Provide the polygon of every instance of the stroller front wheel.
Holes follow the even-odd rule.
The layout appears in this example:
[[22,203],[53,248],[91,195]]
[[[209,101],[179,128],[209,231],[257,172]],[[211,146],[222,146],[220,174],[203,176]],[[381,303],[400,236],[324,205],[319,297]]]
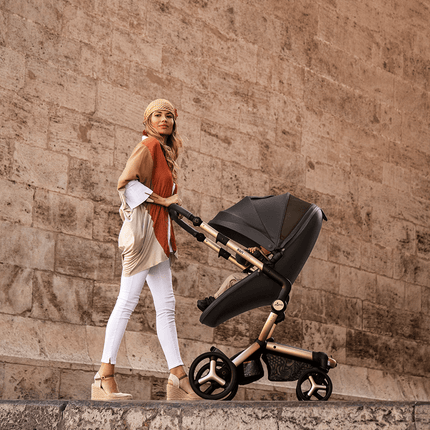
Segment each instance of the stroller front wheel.
[[196,358],[190,366],[189,377],[191,386],[197,395],[205,399],[212,400],[218,400],[226,398],[234,391],[237,390],[237,376],[236,367],[229,358],[220,352],[215,351],[202,354]]
[[296,395],[299,401],[327,401],[331,395],[333,386],[330,377],[319,369],[314,368],[306,371],[298,378],[296,389]]

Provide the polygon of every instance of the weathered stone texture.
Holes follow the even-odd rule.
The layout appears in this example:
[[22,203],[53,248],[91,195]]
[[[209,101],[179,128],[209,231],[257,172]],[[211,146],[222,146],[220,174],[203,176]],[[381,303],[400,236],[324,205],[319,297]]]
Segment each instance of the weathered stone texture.
[[[215,2],[186,0],[129,0],[125,2],[106,0],[0,0],[0,322],[4,336],[0,346],[0,385],[2,398],[87,398],[91,376],[99,364],[106,322],[114,305],[120,284],[121,258],[116,242],[121,225],[118,208],[117,180],[133,148],[141,139],[143,110],[154,98],[168,98],[179,109],[178,129],[185,143],[179,163],[179,192],[186,208],[207,221],[245,196],[290,193],[320,206],[328,217],[311,257],[293,287],[286,321],[275,330],[276,341],[331,353],[342,365],[333,372],[336,399],[365,398],[422,400],[429,398],[430,250],[430,136],[429,7],[421,0],[330,1],[220,0]],[[187,365],[214,343],[232,355],[255,339],[268,314],[268,308],[254,310],[213,329],[200,325],[195,300],[213,294],[234,268],[183,231],[176,228],[180,259],[172,264],[174,289],[177,297],[177,322],[183,358]],[[155,313],[150,292],[145,285],[120,350],[118,365],[122,385],[146,399],[162,399],[165,395],[166,363],[156,336]],[[239,390],[240,399],[290,399],[295,389],[263,380],[259,386]],[[369,410],[361,415],[351,410],[355,428],[364,428],[377,415]],[[180,419],[184,429],[197,423],[187,413]],[[166,411],[169,426],[177,426],[178,414]],[[126,416],[130,426],[142,418],[135,410]],[[274,416],[270,411],[260,421],[272,426]],[[145,419],[158,426],[160,422],[148,412]],[[428,421],[427,409],[415,416]],[[70,412],[70,426],[77,426]],[[318,418],[310,414],[313,427]]]

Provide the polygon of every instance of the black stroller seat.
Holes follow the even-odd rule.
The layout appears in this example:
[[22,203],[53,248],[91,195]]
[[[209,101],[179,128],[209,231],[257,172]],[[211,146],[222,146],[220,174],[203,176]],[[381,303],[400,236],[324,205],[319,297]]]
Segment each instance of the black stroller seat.
[[[262,198],[248,197],[229,209],[218,214],[209,224],[245,247],[255,246],[259,240],[259,244],[272,251],[278,259],[274,265],[275,270],[287,279],[293,284],[307,260],[317,240],[325,216],[323,212],[318,206],[303,201],[289,194],[278,196]],[[234,285],[218,297],[201,315],[200,322],[210,327],[216,327],[229,319],[253,309],[271,304],[279,295],[281,289],[280,285],[260,271],[255,271]],[[258,225],[258,218],[263,218],[262,222],[271,227],[271,232],[258,230],[246,224],[243,218],[252,218],[253,225]],[[255,200],[263,200],[264,211],[258,214],[259,201]],[[251,205],[257,208],[256,212],[250,209]],[[273,204],[273,211],[266,209]],[[281,217],[276,211],[283,213]],[[268,221],[264,216],[272,218]],[[278,251],[281,255],[276,256]],[[281,223],[275,221],[280,219]]]

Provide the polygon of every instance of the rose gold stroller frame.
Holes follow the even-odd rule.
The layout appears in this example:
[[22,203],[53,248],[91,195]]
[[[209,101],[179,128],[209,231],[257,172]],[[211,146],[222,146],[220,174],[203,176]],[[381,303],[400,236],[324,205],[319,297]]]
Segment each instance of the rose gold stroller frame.
[[[262,272],[281,286],[281,290],[277,299],[273,301],[270,313],[257,339],[247,348],[231,360],[236,369],[258,351],[280,354],[288,358],[296,359],[313,364],[317,368],[326,373],[337,366],[336,360],[321,352],[315,352],[275,342],[271,338],[277,324],[284,320],[290,291],[292,286],[289,280],[285,278],[266,264],[256,258],[235,242],[181,207],[176,205],[171,205],[169,209],[171,217],[185,230],[194,236],[198,241],[203,243],[216,252],[222,257],[234,264],[242,270],[247,268],[239,263],[227,250],[215,243],[220,242],[226,247],[242,257],[256,269]],[[191,221],[202,230],[216,239],[214,242],[206,237],[204,233],[199,233],[188,224],[178,218],[177,211]],[[311,395],[319,388],[324,388],[315,383],[310,376],[311,388],[307,394]]]

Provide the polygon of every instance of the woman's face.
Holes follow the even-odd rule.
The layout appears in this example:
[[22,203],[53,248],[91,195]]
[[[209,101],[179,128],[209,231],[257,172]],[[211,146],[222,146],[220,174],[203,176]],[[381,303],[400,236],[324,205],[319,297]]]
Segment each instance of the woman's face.
[[167,111],[155,111],[151,116],[151,124],[157,131],[160,135],[165,136],[171,135],[173,131],[174,121],[174,117],[172,113]]

